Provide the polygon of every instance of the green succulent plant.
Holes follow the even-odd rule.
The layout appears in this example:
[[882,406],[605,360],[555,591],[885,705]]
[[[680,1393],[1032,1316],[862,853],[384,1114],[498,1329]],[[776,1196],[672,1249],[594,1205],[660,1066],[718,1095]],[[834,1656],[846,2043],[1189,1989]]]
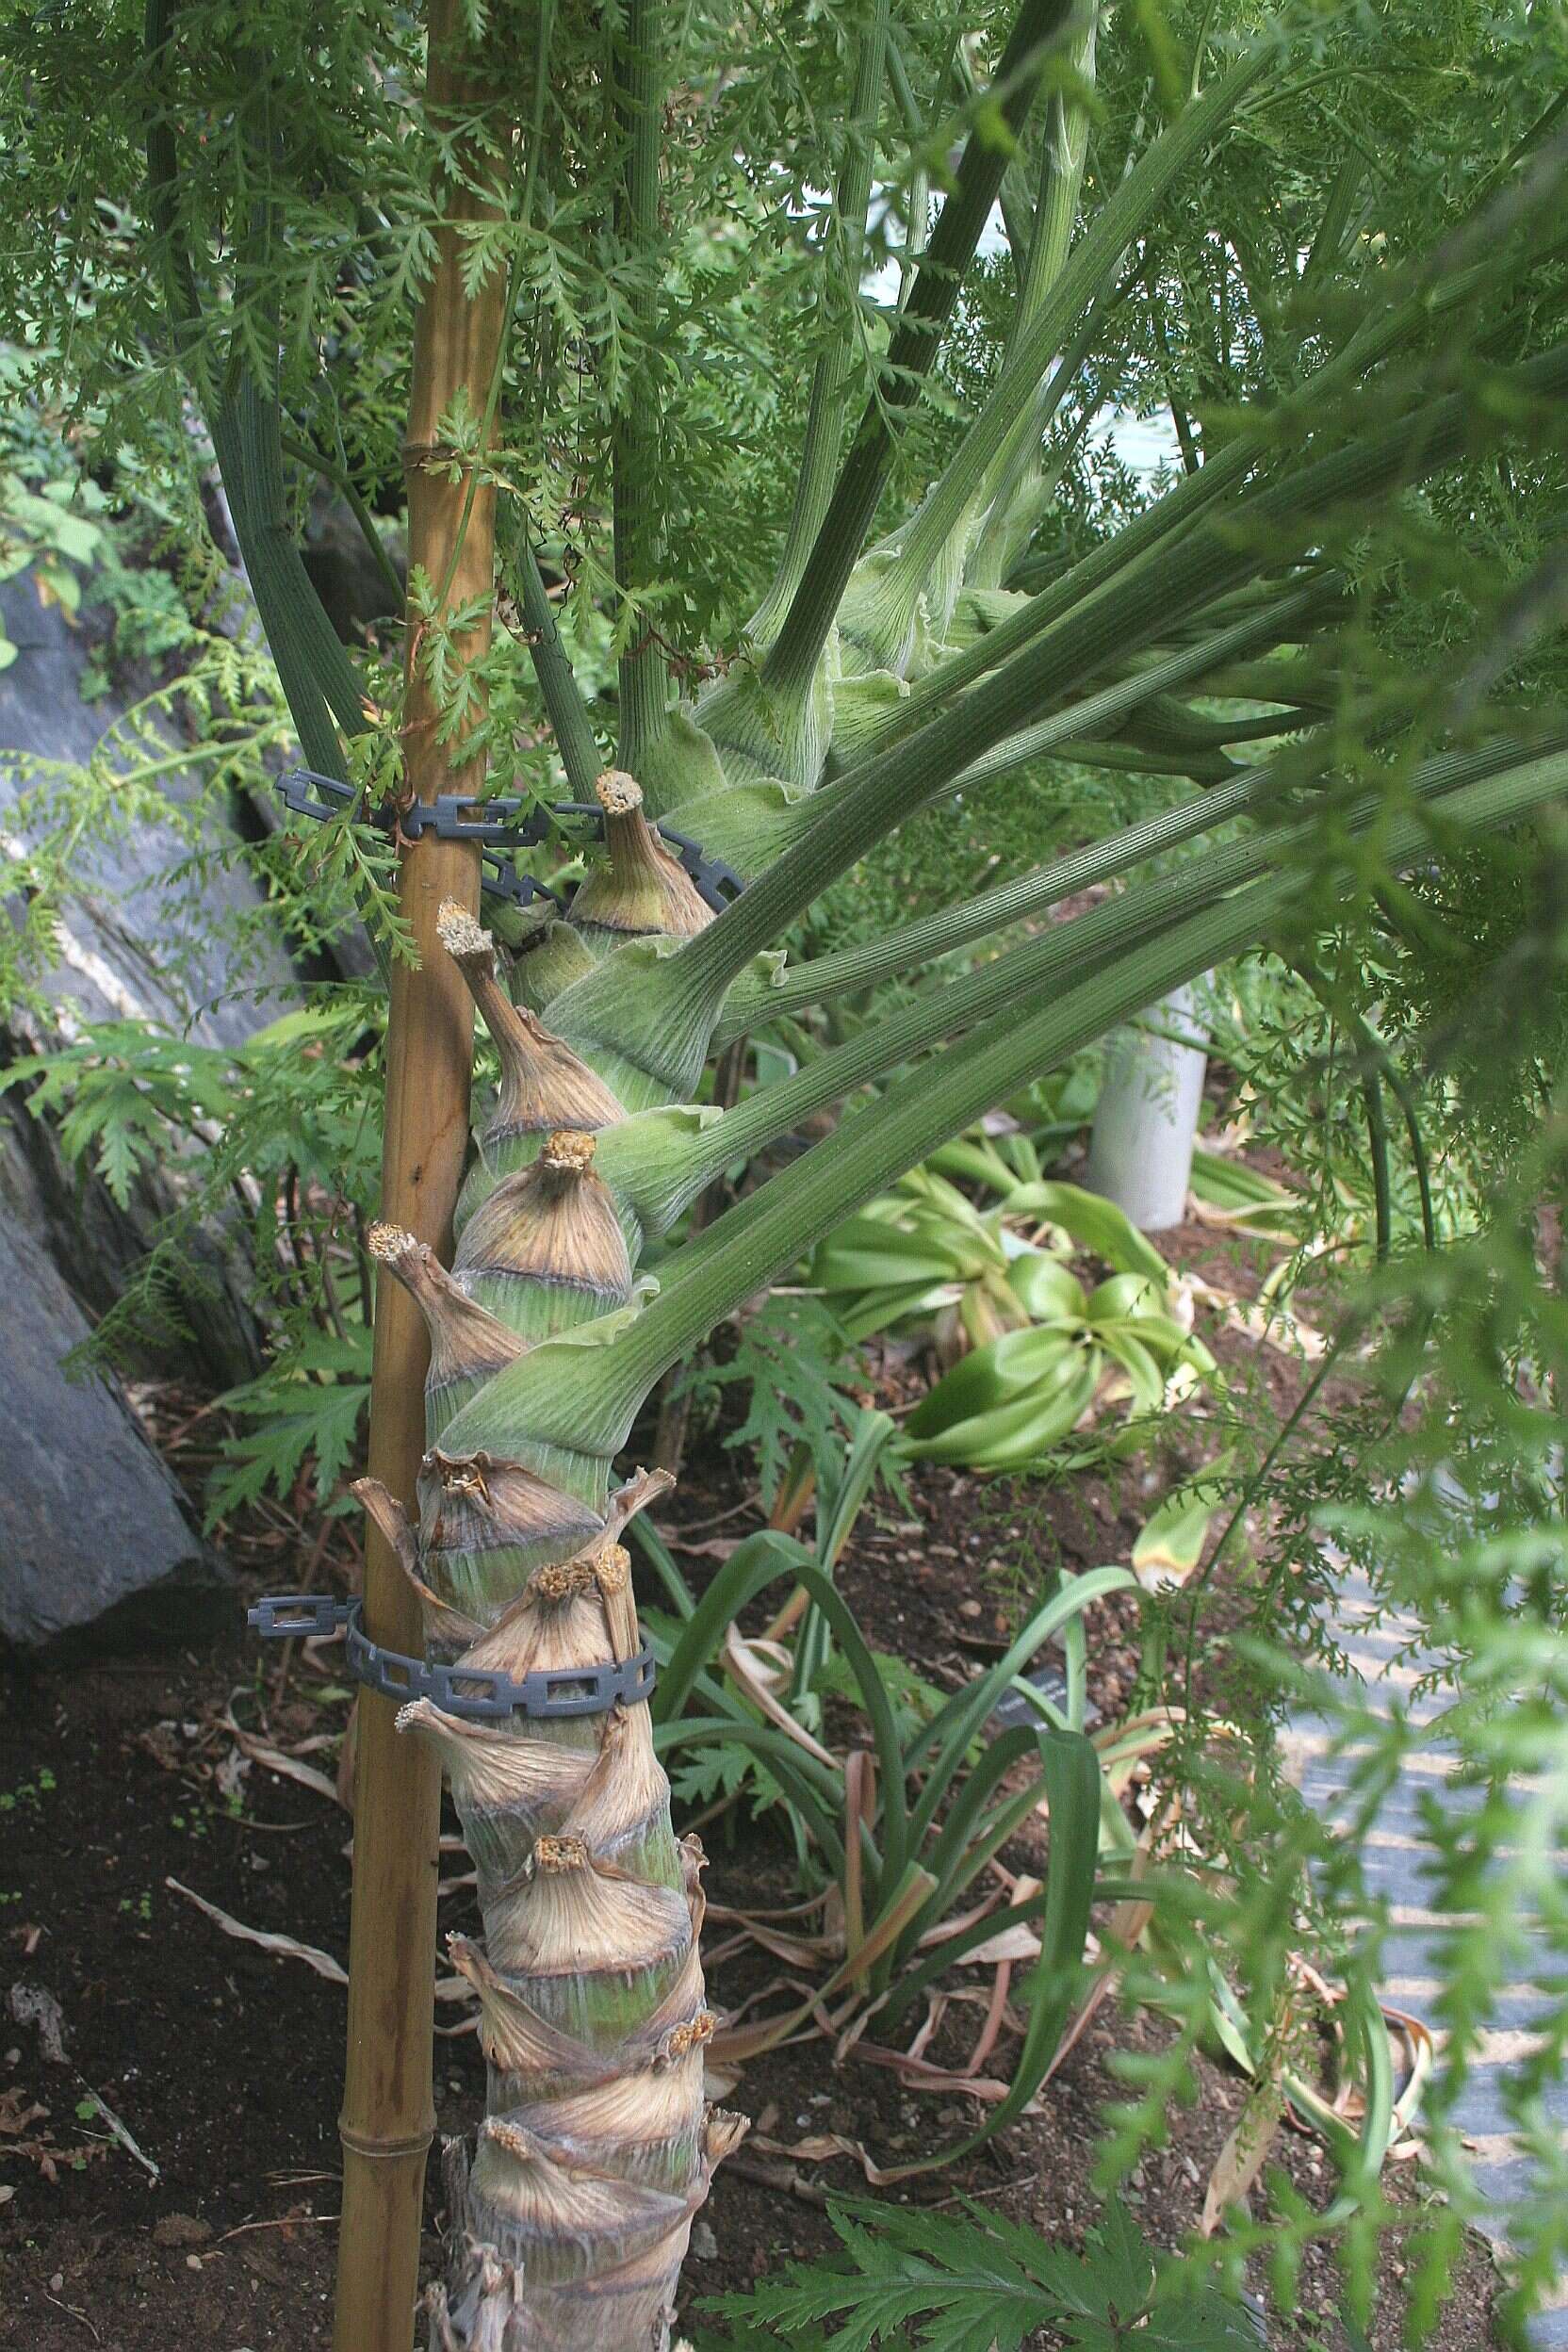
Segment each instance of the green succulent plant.
[[[928,1326],[946,1371],[904,1424],[901,1444],[910,1457],[984,1471],[1017,1470],[1039,1463],[1076,1429],[1111,1381],[1137,1418],[1158,1414],[1217,1371],[1213,1355],[1178,1315],[1169,1268],[1117,1205],[1067,1183],[1019,1174],[995,1152],[966,1139],[946,1154],[948,1166],[1004,1181],[1004,1199],[984,1211],[929,1164],[827,1236],[809,1262],[809,1273],[853,1336]],[[1086,1252],[1114,1269],[1096,1284],[1082,1281],[1070,1261]]]

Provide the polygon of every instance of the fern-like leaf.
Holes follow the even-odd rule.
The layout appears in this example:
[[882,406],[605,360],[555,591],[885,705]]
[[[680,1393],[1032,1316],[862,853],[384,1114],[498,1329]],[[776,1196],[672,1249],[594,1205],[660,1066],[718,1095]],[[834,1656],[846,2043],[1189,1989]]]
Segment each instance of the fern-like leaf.
[[1029,2230],[967,2200],[964,2218],[919,2208],[858,2202],[833,2205],[830,2215],[844,2252],[832,2263],[792,2263],[784,2278],[760,2284],[750,2296],[719,2297],[708,2307],[732,2322],[735,2347],[766,2329],[804,2352],[869,2352],[912,2342],[931,2352],[1017,2352],[1040,2328],[1055,2328],[1075,2352],[1262,2352],[1266,2340],[1251,2308],[1186,2277],[1181,2264],[1160,2263],[1124,2208],[1112,2205],[1080,2253],[1049,2245]]

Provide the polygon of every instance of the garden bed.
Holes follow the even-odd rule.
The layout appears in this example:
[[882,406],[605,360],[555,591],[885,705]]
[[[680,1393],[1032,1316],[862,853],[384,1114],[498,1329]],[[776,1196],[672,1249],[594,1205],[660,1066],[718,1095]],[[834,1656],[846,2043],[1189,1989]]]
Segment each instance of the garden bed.
[[[9,1678],[0,1734],[6,1857],[0,1889],[6,1984],[45,1991],[57,2005],[64,2063],[50,2059],[36,2023],[7,2021],[0,2043],[0,2154],[11,2195],[0,2206],[0,2341],[43,2351],[164,2352],[175,2332],[222,2352],[313,2352],[330,2343],[344,1990],[302,1962],[231,1937],[168,1883],[173,1880],[248,1926],[343,1958],[348,1945],[350,1820],[324,1792],[243,1756],[227,1723],[231,1707],[309,1772],[331,1773],[348,1703],[328,1652],[289,1663],[237,1641],[205,1652]],[[874,1638],[936,1681],[953,1683],[997,1654],[1018,1599],[1010,1564],[1022,1545],[1076,1568],[1124,1558],[1150,1502],[1135,1482],[1081,1476],[1054,1489],[998,1485],[928,1469],[910,1478],[908,1512],[881,1505],[861,1516],[839,1582]],[[754,2116],[755,2137],[720,2172],[685,2272],[686,2311],[831,2245],[826,2193],[866,2190],[854,2157],[813,2163],[776,2151],[835,2133],[892,2166],[972,2129],[976,2107],[950,2092],[926,2095],[813,2037],[751,2063],[728,2100]],[[1103,2109],[1125,2094],[1111,2066],[1116,2050],[1151,2049],[1167,2028],[1105,2008],[1048,2086],[1043,2110],[966,2161],[884,2193],[952,2208],[963,2196],[1069,2241],[1094,2216],[1088,2178]],[[1201,2060],[1195,2104],[1171,2114],[1168,2145],[1144,2159],[1126,2194],[1151,2237],[1169,2244],[1197,2220],[1217,2154],[1242,2110],[1242,2078]],[[740,1458],[709,1436],[695,1449],[662,1523],[695,1587],[758,1516]],[[764,1821],[729,1837],[722,1821],[707,1825],[710,1898],[727,1912],[787,1904],[794,1892],[785,1846]],[[1134,1604],[1121,1595],[1102,1609],[1090,1647],[1092,1701],[1111,1718],[1123,1709],[1135,1663]],[[471,2132],[482,2107],[482,2062],[472,2032],[446,2030],[436,2044],[436,2106],[443,2130]],[[302,1555],[284,1517],[261,1513],[232,1542],[248,1594],[298,1580]],[[1311,2253],[1292,2320],[1273,2323],[1276,2344],[1340,2346],[1333,2263]],[[1488,2341],[1493,2266],[1473,2246],[1434,2345],[1449,2352]],[[1286,2128],[1274,2151],[1307,2199],[1327,2202],[1332,2167],[1316,2139]],[[743,1951],[714,1970],[715,2002],[733,2007],[777,1966]],[[1171,1253],[1238,1292],[1249,1269],[1200,1232]],[[1378,2352],[1398,2342],[1400,2231],[1385,2235]],[[473,1892],[459,1883],[442,1900],[444,1928],[475,1930]],[[434,2166],[427,2200],[427,2267],[439,2265],[439,2192]],[[1295,1368],[1266,1349],[1268,1386],[1285,1405]],[[1418,2168],[1394,2164],[1390,2193],[1415,2207]],[[200,1471],[200,1422],[173,1450],[188,1477]],[[315,1567],[322,1583],[344,1579],[350,1537]],[[111,2108],[140,2154],[115,2140],[93,2097]],[[953,2056],[978,2013],[957,2010]],[[466,2013],[447,2004],[437,2024],[450,2030]],[[461,1881],[466,1862],[449,1852],[446,1873]]]
[[[50,2065],[29,2027],[7,2027],[0,2115],[47,2106],[4,2150],[13,2196],[0,2211],[0,2340],[50,2352],[97,2343],[107,2352],[165,2352],[173,2328],[206,2345],[311,2352],[329,2344],[344,1994],[303,1966],[227,1938],[165,1885],[172,1875],[250,1925],[346,1954],[349,1903],[345,1816],[319,1795],[253,1768],[237,1816],[204,1772],[222,1747],[208,1730],[254,1662],[237,1646],[204,1658],[11,1681],[0,1738],[0,1787],[15,1800],[7,1817],[6,1979],[48,1988],[59,2003],[68,2065]],[[1102,2104],[1122,2094],[1105,2063],[1114,2046],[1139,2047],[1161,2031],[1147,2019],[1107,2017],[1094,2026],[1050,2088],[1046,2114],[909,2194],[947,2204],[965,2194],[1070,2239],[1093,2211],[1086,2180]],[[890,2074],[862,2065],[835,2069],[827,2044],[813,2038],[752,2064],[733,2099],[786,2144],[826,2132],[858,2140],[890,2164],[970,2127],[966,2102],[912,2096]],[[799,2164],[742,2150],[719,2174],[686,2284],[688,2299],[741,2285],[832,2242],[821,2200],[827,2186],[865,2189],[853,2161]],[[1240,2109],[1240,2080],[1200,2061],[1198,2104],[1172,2116],[1169,2148],[1147,2160],[1130,2187],[1152,2235],[1167,2239],[1196,2219],[1210,2169]],[[787,1901],[783,1854],[750,1833],[732,1849],[715,1836],[709,1884],[727,1906]],[[437,2110],[444,2130],[471,2130],[482,2108],[482,2068],[472,2034],[437,2042]],[[1485,2343],[1492,2270],[1478,2248],[1435,2343],[1449,2352]],[[88,2089],[101,2093],[160,2171],[157,2182],[76,2108]],[[1280,2150],[1304,2195],[1322,2197],[1329,2179],[1316,2143],[1290,2132]],[[1309,2321],[1333,2306],[1334,2274],[1327,2261],[1308,2260],[1300,2309]],[[717,1972],[715,1997],[735,2000],[750,1987],[744,1964]],[[447,1925],[471,1926],[472,1900],[460,1890],[442,1905]],[[438,2262],[436,2189],[432,2179],[427,2261]],[[1384,2252],[1391,2298],[1400,2259],[1394,2235]]]

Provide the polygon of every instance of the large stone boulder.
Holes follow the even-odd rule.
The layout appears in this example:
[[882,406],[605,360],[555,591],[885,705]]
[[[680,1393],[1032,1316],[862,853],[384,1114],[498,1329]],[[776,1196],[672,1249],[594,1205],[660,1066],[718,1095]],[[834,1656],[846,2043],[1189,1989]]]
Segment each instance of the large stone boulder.
[[[235,920],[264,908],[264,894],[245,869],[220,856],[201,881],[171,879],[188,859],[189,841],[172,822],[139,825],[122,838],[84,848],[77,868],[81,882],[56,926],[57,962],[41,984],[48,1009],[17,1003],[0,1011],[0,1065],[51,1050],[84,1023],[144,1015],[209,1045],[237,1045],[298,999],[298,981],[282,942]],[[93,633],[41,600],[24,574],[0,585],[0,614],[19,654],[0,677],[0,842],[14,853],[33,832],[27,796],[52,770],[84,766],[128,707],[123,694],[84,703],[80,691]],[[28,1184],[12,1183],[9,1214],[62,1271],[73,1294],[93,1321],[107,1313],[180,1198],[179,1168],[134,1183],[128,1202],[119,1202],[97,1177],[68,1166],[50,1124],[33,1119],[14,1090],[0,1098],[0,1145],[27,1165]],[[248,1377],[260,1366],[260,1348],[245,1253],[231,1233],[198,1235],[193,1249],[201,1263],[202,1311],[141,1366],[217,1388]],[[191,773],[171,767],[158,785],[172,805],[193,805],[201,787]],[[208,845],[220,852],[235,845],[222,809],[208,809],[202,826]],[[243,971],[230,942],[247,940]]]
[[93,1647],[138,1643],[152,1638],[193,1638],[238,1613],[221,1571],[186,1514],[181,1495],[117,1386],[102,1375],[69,1378],[64,1361],[90,1337],[91,1327],[55,1265],[18,1214],[17,1161],[13,1152],[0,1157],[0,1287],[7,1418],[6,1472],[0,1479],[0,1648],[65,1653],[90,1634]]
[[[111,1379],[67,1377],[61,1361],[87,1339],[180,1196],[180,1165],[138,1186],[128,1208],[66,1165],[49,1125],[32,1118],[14,1092],[0,1099],[0,1272],[7,1388],[7,1471],[0,1482],[0,1642],[33,1647],[95,1627],[95,1639],[139,1639],[160,1628],[189,1635],[205,1616],[231,1609],[213,1559],[188,1519],[178,1492]],[[253,919],[267,905],[261,887],[232,852],[240,813],[209,804],[199,776],[173,766],[159,780],[172,818],[83,848],[77,888],[57,924],[57,963],[44,984],[48,1009],[13,1005],[0,1020],[0,1062],[51,1049],[85,1022],[146,1015],[209,1045],[235,1047],[298,1000],[298,979],[283,939]],[[18,657],[0,676],[0,840],[13,852],[29,839],[28,791],[52,766],[84,766],[128,705],[120,695],[84,704],[79,687],[92,640],[23,576],[0,585],[0,608]],[[201,1309],[148,1366],[210,1390],[250,1375],[260,1362],[245,1234],[218,1227],[199,1236]],[[173,809],[196,813],[204,848],[216,852],[200,876],[181,876],[192,846]]]
[[[268,904],[261,884],[233,854],[240,846],[239,812],[213,805],[198,774],[174,766],[156,779],[172,813],[170,825],[141,824],[101,842],[82,841],[73,862],[78,884],[61,929],[59,964],[44,986],[61,1007],[90,1021],[140,1014],[155,1017],[208,1044],[237,1045],[299,1001],[299,978],[282,936],[249,921]],[[73,623],[57,604],[41,602],[30,575],[0,583],[0,614],[19,654],[0,675],[0,832],[27,831],[18,805],[48,766],[87,766],[108,729],[124,718],[130,698],[117,694],[84,703],[80,691],[92,643],[90,626]],[[190,866],[191,841],[172,819],[175,808],[198,813],[203,870]],[[159,727],[172,753],[182,747],[172,727]]]

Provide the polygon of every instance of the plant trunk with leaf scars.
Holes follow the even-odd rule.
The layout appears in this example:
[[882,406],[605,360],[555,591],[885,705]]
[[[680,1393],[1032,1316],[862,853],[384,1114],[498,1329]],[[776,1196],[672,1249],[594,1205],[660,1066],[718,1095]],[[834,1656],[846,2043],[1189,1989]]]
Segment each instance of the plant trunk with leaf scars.
[[[419,1699],[399,1720],[440,1755],[479,1874],[484,1944],[454,1939],[450,1957],[477,1993],[489,2075],[488,2113],[472,2164],[459,2147],[449,2152],[449,2202],[462,2237],[453,2279],[432,2295],[433,2345],[575,2351],[664,2343],[690,2229],[714,2165],[744,2131],[744,2120],[708,2106],[703,2054],[712,2031],[699,1959],[702,1852],[695,1838],[676,1838],[645,1699],[622,1699],[605,1712],[478,1723]],[[625,1116],[604,1081],[504,992],[491,937],[455,902],[441,912],[441,941],[471,988],[501,1059],[502,1083],[484,1123],[451,1272],[402,1228],[375,1226],[369,1243],[384,1268],[417,1301],[430,1330],[426,1454],[413,1517],[374,1479],[359,1489],[375,1521],[395,1546],[422,1609],[426,1655],[485,1674],[595,1669],[633,1658],[641,1646],[627,1553],[616,1539],[629,1516],[672,1483],[663,1474],[638,1474],[612,1493],[602,1469],[485,1436],[485,1396],[492,1380],[538,1344],[629,1307],[634,1282],[627,1229],[595,1162],[597,1138]],[[629,935],[691,938],[710,912],[645,822],[632,779],[612,773],[600,780],[610,860],[577,895],[574,927],[593,954]]]

